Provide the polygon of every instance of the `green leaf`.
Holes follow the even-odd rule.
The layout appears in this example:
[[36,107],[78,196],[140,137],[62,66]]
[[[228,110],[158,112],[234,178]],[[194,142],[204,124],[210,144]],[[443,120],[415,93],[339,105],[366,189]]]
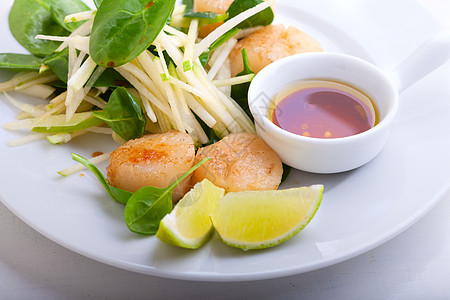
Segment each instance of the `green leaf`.
[[280,184],[284,183],[287,179],[292,169],[293,168],[283,163],[282,165],[283,171],[283,172]]
[[[250,82],[239,84],[237,85],[233,85],[231,91],[231,96],[243,109],[253,121],[253,116],[250,111],[248,101],[248,91],[250,86]],[[244,67],[243,71],[235,76],[239,76],[251,74],[255,74],[250,68],[250,66],[245,47],[242,51],[243,63]]]
[[[255,15],[251,17],[237,25],[238,28],[248,28],[258,26],[265,26],[270,24],[273,22],[274,16],[273,10],[269,7]],[[227,21],[228,20],[234,17],[242,12],[247,10],[263,2],[263,0],[234,0],[230,6],[227,11],[228,15]]]
[[99,8],[102,2],[102,0],[93,0],[94,3],[97,8]]
[[214,129],[206,125],[203,120],[196,115],[194,114],[197,120],[204,131],[208,138],[208,142],[204,144],[202,144],[196,145],[197,149],[199,147],[204,147],[215,143],[221,140],[220,134],[216,133]]
[[61,80],[66,83],[67,83],[68,77],[68,48],[65,48],[65,49],[59,52],[54,52],[48,56],[44,58],[43,64],[47,65],[58,77]]
[[120,203],[125,204],[124,218],[127,225],[131,231],[143,234],[155,234],[163,217],[172,210],[172,194],[174,189],[179,183],[193,172],[204,163],[210,159],[209,157],[202,160],[184,174],[176,181],[167,188],[161,189],[149,186],[144,187],[133,193],[120,189],[110,185],[100,170],[87,159],[77,154],[72,153],[72,159],[82,164],[90,171],[91,171],[103,186],[112,199]]
[[42,64],[42,58],[32,55],[26,54],[4,53],[0,53],[0,69],[5,69],[18,72],[27,71],[39,71]]
[[211,158],[205,158],[180,177],[180,178],[168,187],[162,189],[148,186],[140,189],[133,194],[128,201],[125,207],[124,218],[127,225],[130,230],[137,233],[151,235],[157,232],[160,222],[165,215],[171,212],[172,208],[172,193],[174,189],[180,182],[204,163]]
[[133,232],[141,234],[153,235],[157,232],[160,222],[165,215],[171,212],[172,208],[172,193],[166,189],[160,189],[153,187],[144,187],[135,192],[130,198],[125,207],[124,216],[125,221],[129,229]]
[[87,159],[77,154],[72,153],[72,159],[80,163],[85,166],[88,170],[92,172],[103,186],[112,199],[122,204],[126,204],[128,200],[132,195],[133,193],[120,189],[110,185],[107,181],[104,176],[98,168]]
[[190,13],[194,11],[194,0],[183,0],[182,3],[186,7],[185,9],[185,13]]
[[69,32],[57,24],[53,19],[50,12],[50,5],[57,0],[50,0],[46,1],[42,0],[15,0],[9,14],[9,25],[11,33],[20,44],[30,52],[35,55],[40,57],[44,57],[52,53],[60,44],[59,42],[35,39],[36,35],[42,34],[46,35],[63,36],[69,35]]
[[90,53],[93,60],[99,65],[106,67],[113,67],[122,65],[132,60],[149,47],[160,32],[172,13],[175,4],[175,0],[111,0],[102,2],[96,14],[90,40]]
[[67,31],[72,32],[84,23],[86,21],[65,23],[64,21],[65,17],[72,14],[90,10],[90,8],[80,0],[57,0],[52,2],[50,6],[50,12],[53,19],[58,24]]
[[94,85],[94,87],[130,87],[131,85],[126,79],[115,70],[111,68],[107,68],[100,76],[97,80]]
[[241,30],[238,28],[234,28],[229,31],[216,40],[210,47],[208,51],[203,52],[199,57],[200,61],[203,66],[205,66],[209,59],[212,52],[213,51],[226,42]]
[[94,115],[98,118],[106,122],[119,136],[125,140],[128,140],[140,137],[143,135],[146,123],[146,119],[138,100],[133,96],[123,87],[120,87],[115,89],[111,95],[107,105],[103,111],[95,111]]
[[227,14],[219,14],[212,12],[195,12],[194,9],[194,0],[182,0],[182,4],[186,5],[186,7],[184,13],[184,17],[191,18],[196,18],[200,20],[200,25],[211,24],[220,22],[224,21],[227,17]]

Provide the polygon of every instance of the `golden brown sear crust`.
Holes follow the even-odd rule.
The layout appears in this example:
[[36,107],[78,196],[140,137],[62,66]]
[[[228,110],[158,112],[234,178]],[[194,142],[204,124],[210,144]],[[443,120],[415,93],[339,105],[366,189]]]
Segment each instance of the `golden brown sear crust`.
[[211,157],[211,159],[195,171],[192,179],[193,183],[199,182],[205,178],[209,180],[217,186],[224,188],[227,192],[231,192],[251,190],[272,190],[277,189],[281,181],[282,173],[282,164],[278,155],[259,137],[255,135],[247,133],[241,133],[237,134],[231,134],[215,144],[199,149],[194,162],[198,162],[207,157]]
[[[110,159],[110,163],[107,169],[107,175],[109,183],[114,186],[132,192],[134,192],[144,186],[153,186],[159,188],[165,188],[190,169],[193,165],[195,154],[194,142],[188,134],[175,131],[171,131],[161,134],[149,134],[137,139],[131,140],[122,145],[111,154]],[[180,199],[190,188],[189,181],[189,177],[180,183],[174,191],[174,200]]]
[[296,28],[291,26],[287,27],[283,25],[269,25],[260,29],[239,41],[230,54],[232,76],[234,76],[243,70],[243,63],[241,51],[244,47],[247,53],[251,70],[257,73],[269,64],[279,59],[296,54],[310,52],[319,52],[323,51],[321,46],[318,41]]

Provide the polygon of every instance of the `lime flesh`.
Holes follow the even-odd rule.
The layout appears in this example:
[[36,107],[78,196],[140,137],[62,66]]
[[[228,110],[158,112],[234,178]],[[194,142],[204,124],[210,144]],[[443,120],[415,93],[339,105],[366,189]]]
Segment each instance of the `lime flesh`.
[[216,208],[211,217],[215,229],[223,241],[230,246],[239,248],[244,250],[268,248],[279,244],[289,239],[294,236],[304,228],[312,219],[319,207],[322,199],[323,191],[323,185],[314,185],[309,187],[303,187],[283,190],[269,191],[252,191],[229,193],[222,197],[218,203]]
[[216,206],[218,201],[224,194],[224,189],[215,186],[209,181],[205,179],[201,182],[197,183],[177,204],[172,212],[164,217],[161,221],[156,237],[166,243],[183,248],[195,249],[200,247],[205,244],[214,232],[211,220],[210,215]]

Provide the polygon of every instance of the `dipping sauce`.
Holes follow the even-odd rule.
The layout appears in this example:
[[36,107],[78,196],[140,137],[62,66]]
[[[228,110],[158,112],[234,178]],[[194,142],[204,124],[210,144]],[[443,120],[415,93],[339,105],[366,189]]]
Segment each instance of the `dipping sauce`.
[[271,115],[273,123],[283,129],[296,134],[308,137],[321,138],[337,138],[351,136],[365,131],[373,127],[376,123],[376,115],[374,107],[369,97],[356,89],[350,86],[336,82],[321,80],[307,80],[292,85],[281,91],[275,98],[275,106]]

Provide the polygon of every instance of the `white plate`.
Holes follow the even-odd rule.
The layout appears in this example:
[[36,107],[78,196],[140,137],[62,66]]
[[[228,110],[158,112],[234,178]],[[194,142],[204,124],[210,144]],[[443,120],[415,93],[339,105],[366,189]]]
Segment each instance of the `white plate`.
[[[323,202],[313,221],[297,236],[278,246],[267,250],[246,252],[228,247],[215,237],[200,250],[192,251],[175,248],[161,243],[154,237],[144,237],[129,232],[123,220],[123,206],[111,200],[93,177],[87,172],[63,179],[55,172],[72,164],[71,151],[87,156],[96,151],[107,151],[116,146],[108,138],[96,136],[81,137],[67,145],[55,146],[43,141],[15,148],[7,147],[7,141],[21,135],[0,128],[0,149],[1,153],[0,184],[1,201],[19,217],[45,236],[74,251],[99,261],[122,268],[155,276],[204,281],[233,281],[262,279],[301,273],[331,265],[367,251],[395,236],[419,219],[437,202],[448,187],[450,175],[450,101],[450,89],[447,83],[450,73],[450,64],[447,63],[402,94],[402,105],[390,139],[386,147],[378,157],[367,165],[354,171],[336,175],[317,175],[293,171],[284,187],[320,183],[326,185]],[[366,0],[350,1],[321,0],[297,1],[279,0],[277,6],[277,22],[295,25],[319,39],[328,51],[346,52],[369,60],[384,68],[392,67],[416,47],[441,29],[440,25],[415,1]],[[25,52],[11,37],[7,24],[7,16],[12,0],[4,0],[0,9],[1,52]],[[0,101],[0,119],[2,123],[13,120],[15,115],[4,101]],[[0,73],[1,79],[7,78],[7,73]]]

